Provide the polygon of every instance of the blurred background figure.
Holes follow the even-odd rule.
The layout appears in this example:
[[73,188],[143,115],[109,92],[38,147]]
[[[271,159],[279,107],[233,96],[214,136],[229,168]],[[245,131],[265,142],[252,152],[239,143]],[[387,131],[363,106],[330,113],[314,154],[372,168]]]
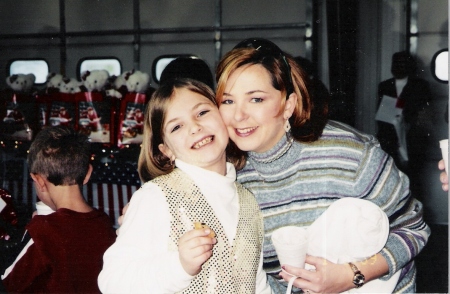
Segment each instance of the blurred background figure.
[[428,137],[420,117],[426,115],[425,111],[428,106],[431,99],[431,94],[428,82],[416,76],[416,62],[413,56],[407,51],[402,51],[393,54],[392,58],[391,71],[393,77],[379,83],[378,90],[378,108],[381,104],[384,96],[392,97],[396,99],[396,108],[402,109],[401,114],[401,127],[404,134],[404,138],[399,138],[398,133],[393,124],[381,121],[378,121],[378,128],[377,137],[380,142],[381,146],[387,153],[393,157],[397,166],[408,175],[411,181],[411,188],[415,196],[420,199],[421,193],[419,186],[420,181],[418,180],[420,169],[423,165],[425,156],[424,152]]
[[[326,122],[326,118],[334,119],[329,116],[329,106],[330,95],[329,91],[325,85],[318,77],[315,70],[314,64],[308,59],[301,56],[298,56],[294,58],[297,63],[303,70],[307,76],[305,80],[307,83],[307,89],[311,97],[311,100],[313,105],[311,113],[311,116],[319,117],[322,118],[316,121]],[[314,126],[322,129],[324,125]],[[312,122],[308,121],[307,124]]]
[[172,61],[166,66],[161,74],[160,81],[160,85],[171,79],[182,78],[188,78],[200,81],[204,83],[214,90],[214,79],[211,70],[208,65],[204,60],[200,59],[196,59],[188,57],[178,57]]

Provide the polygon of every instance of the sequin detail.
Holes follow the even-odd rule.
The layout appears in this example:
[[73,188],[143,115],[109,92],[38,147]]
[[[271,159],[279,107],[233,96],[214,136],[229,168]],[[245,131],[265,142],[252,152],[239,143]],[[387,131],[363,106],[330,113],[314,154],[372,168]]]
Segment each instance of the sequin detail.
[[193,181],[182,170],[176,169],[172,173],[157,178],[152,181],[161,188],[167,199],[171,218],[171,230],[168,242],[168,248],[175,251],[178,247],[178,240],[185,233],[193,229],[195,221],[200,221],[205,223],[214,230],[218,242],[213,249],[213,254],[210,259],[203,264],[201,272],[192,280],[189,287],[181,293],[255,293],[256,276],[263,242],[263,223],[259,208],[253,195],[241,185],[236,182],[240,208],[238,225],[233,247],[230,245],[220,222],[215,215],[213,210]]

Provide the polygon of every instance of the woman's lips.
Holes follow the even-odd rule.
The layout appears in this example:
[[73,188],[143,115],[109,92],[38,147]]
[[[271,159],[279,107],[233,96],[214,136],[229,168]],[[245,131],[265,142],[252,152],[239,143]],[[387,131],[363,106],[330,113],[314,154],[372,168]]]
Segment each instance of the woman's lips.
[[254,133],[257,128],[258,127],[250,127],[248,128],[236,128],[235,131],[236,135],[241,136],[239,137],[244,137],[249,136]]

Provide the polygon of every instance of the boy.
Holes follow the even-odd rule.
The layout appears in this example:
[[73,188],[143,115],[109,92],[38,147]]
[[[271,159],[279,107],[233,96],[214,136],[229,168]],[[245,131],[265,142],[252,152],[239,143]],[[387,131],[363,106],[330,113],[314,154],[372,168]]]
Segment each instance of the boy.
[[41,201],[56,212],[46,215],[35,215],[26,228],[31,237],[31,246],[22,252],[13,264],[7,269],[2,277],[5,288],[10,292],[45,293],[99,293],[97,282],[97,277],[102,267],[102,257],[107,248],[115,242],[115,232],[109,219],[105,213],[94,209],[86,203],[81,191],[82,186],[88,182],[93,168],[89,163],[90,157],[90,145],[86,136],[78,133],[70,128],[62,126],[47,127],[39,132],[29,150],[28,163],[30,174],[33,180],[37,195]]

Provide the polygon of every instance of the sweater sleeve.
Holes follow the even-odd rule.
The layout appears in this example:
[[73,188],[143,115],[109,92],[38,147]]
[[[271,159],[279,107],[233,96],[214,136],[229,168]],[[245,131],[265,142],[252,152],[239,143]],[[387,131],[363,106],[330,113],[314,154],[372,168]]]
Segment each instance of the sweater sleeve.
[[2,277],[4,286],[9,292],[20,293],[31,292],[33,288],[40,288],[36,286],[39,284],[40,280],[39,278],[43,276],[49,269],[42,255],[37,248],[36,244],[33,244],[27,248],[25,253],[20,259],[16,260],[13,268],[11,272],[7,275]]
[[120,233],[116,241],[105,253],[103,258],[104,262],[103,268],[98,278],[98,284],[102,293],[172,293],[180,291],[188,286],[193,277],[187,274],[182,267],[178,255],[178,251],[169,251],[167,247],[170,229],[170,219],[168,205],[159,187],[151,183],[147,183],[133,195],[122,225],[120,229]]
[[366,186],[367,190],[362,196],[378,205],[386,213],[389,218],[390,224],[390,232],[387,243],[380,253],[386,260],[389,266],[389,274],[381,279],[387,279],[400,269],[404,268],[423,248],[426,244],[431,231],[423,219],[423,209],[422,204],[411,196],[408,177],[397,169],[392,158],[385,153],[380,147],[377,140],[374,139],[366,143],[365,163],[360,165],[359,178],[364,184],[359,183],[360,186]]

